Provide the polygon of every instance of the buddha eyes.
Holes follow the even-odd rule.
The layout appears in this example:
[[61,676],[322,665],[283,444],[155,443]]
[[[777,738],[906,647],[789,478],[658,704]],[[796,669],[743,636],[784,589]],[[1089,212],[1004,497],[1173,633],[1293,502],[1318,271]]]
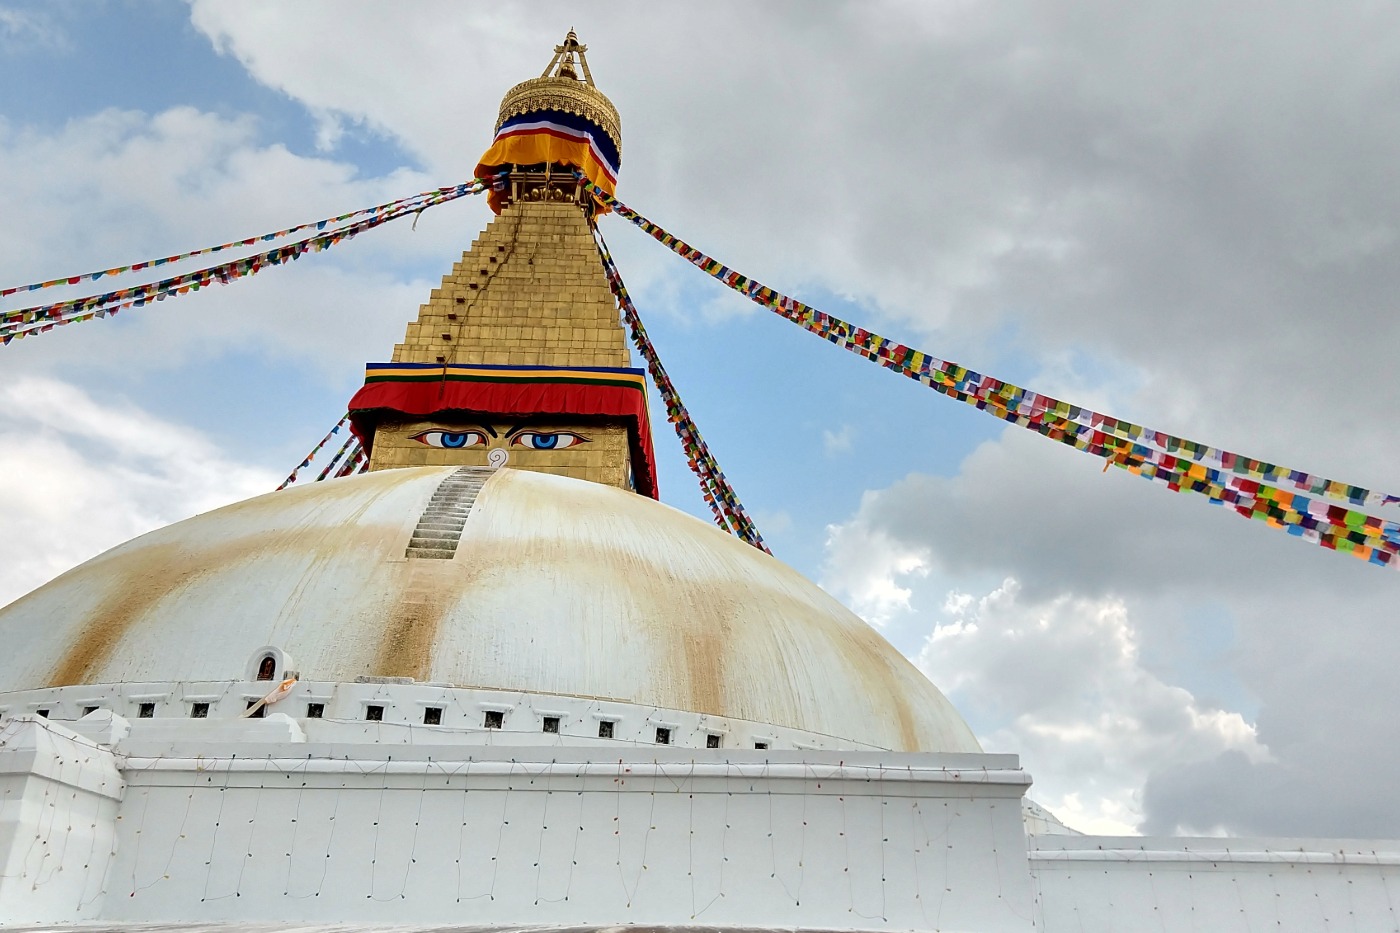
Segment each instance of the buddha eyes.
[[[563,450],[588,442],[588,438],[572,432],[561,431],[549,432],[524,430],[509,435],[508,442],[510,446],[538,450]],[[432,447],[450,449],[464,449],[484,447],[489,443],[484,431],[471,430],[456,432],[433,429],[411,435],[410,439]]]
[[426,445],[439,448],[458,449],[486,446],[486,438],[483,432],[477,431],[452,432],[440,430],[427,430],[411,436],[410,438]]
[[524,431],[511,436],[510,445],[540,450],[562,450],[588,442],[587,438],[571,432],[549,432]]

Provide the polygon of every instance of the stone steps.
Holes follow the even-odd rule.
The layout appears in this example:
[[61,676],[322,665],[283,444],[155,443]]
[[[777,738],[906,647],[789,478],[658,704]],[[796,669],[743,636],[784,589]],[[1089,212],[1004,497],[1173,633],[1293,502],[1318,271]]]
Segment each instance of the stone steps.
[[442,481],[431,497],[415,528],[405,552],[406,558],[427,559],[452,559],[475,500],[485,482],[495,470],[478,467],[461,467]]

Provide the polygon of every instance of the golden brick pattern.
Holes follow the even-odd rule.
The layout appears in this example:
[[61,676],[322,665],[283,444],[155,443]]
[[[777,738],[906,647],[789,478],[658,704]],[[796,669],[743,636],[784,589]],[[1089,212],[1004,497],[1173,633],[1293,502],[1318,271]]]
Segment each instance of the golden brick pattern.
[[[561,202],[518,202],[507,207],[482,233],[420,309],[418,319],[408,325],[404,342],[395,346],[393,362],[604,367],[630,366],[628,343],[585,216],[576,204]],[[616,425],[552,423],[538,430],[568,430],[589,438],[589,442],[570,449],[549,451],[510,446],[510,467],[553,473],[623,487],[629,485],[630,457],[626,428]],[[455,449],[433,448],[411,439],[411,435],[434,428],[460,431],[474,426],[466,423],[382,423],[376,430],[370,470],[423,465],[486,465],[487,448]]]
[[508,206],[485,230],[420,309],[418,320],[408,326],[405,341],[395,347],[393,362],[626,367],[630,356],[616,305],[600,262],[586,219],[578,205],[560,202],[521,202]]

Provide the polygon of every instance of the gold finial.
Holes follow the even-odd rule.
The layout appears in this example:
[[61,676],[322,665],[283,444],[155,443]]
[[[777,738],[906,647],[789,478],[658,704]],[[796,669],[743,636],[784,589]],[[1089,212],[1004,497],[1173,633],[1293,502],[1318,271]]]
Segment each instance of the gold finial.
[[[521,83],[511,88],[503,98],[495,128],[498,132],[506,119],[517,115],[545,109],[561,110],[583,116],[600,126],[620,151],[622,143],[619,117],[615,107],[595,86],[586,56],[587,46],[581,43],[571,27],[562,44],[554,46],[554,54],[541,76]],[[581,80],[575,68],[582,71]]]
[[554,77],[578,80],[578,75],[574,67],[575,55],[584,76],[583,80],[590,86],[594,86],[585,54],[588,47],[581,44],[572,26],[563,43],[554,47],[554,56],[542,74],[542,78]]

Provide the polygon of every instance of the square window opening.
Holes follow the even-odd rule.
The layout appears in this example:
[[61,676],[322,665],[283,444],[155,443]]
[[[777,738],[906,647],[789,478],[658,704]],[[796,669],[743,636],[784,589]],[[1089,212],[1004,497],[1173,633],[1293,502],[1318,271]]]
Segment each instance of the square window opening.
[[83,717],[97,711],[98,707],[96,706],[84,706]]
[[605,738],[610,739],[614,737],[614,729],[615,725],[614,721],[608,720],[603,720],[599,722],[598,735],[601,738]]
[[208,702],[194,702],[191,707],[191,718],[207,718],[209,713],[210,705]]
[[756,741],[754,744],[754,748],[757,750],[767,750],[769,747],[769,743],[765,741]]
[[365,717],[367,721],[379,722],[383,720],[384,707],[381,705],[367,705]]
[[706,748],[721,748],[721,736],[718,734],[708,734],[706,738]]
[[655,734],[655,744],[669,745],[671,742],[671,729],[664,727],[657,727]]
[[261,700],[247,700],[247,708],[251,710],[256,705],[257,709],[249,714],[249,718],[265,718],[266,704],[260,705]]
[[46,708],[41,709],[37,709],[35,712],[38,717],[45,718],[49,717],[50,710]]
[[307,705],[306,717],[317,719],[324,718],[324,711],[325,707],[323,703],[318,703],[314,702]]
[[558,734],[560,730],[560,717],[547,716],[543,718],[542,729],[543,733]]
[[504,712],[499,710],[485,710],[483,725],[487,729],[503,729]]
[[138,718],[154,718],[155,705],[154,702],[141,702],[138,708]]
[[443,709],[439,707],[427,707],[424,709],[423,722],[426,725],[440,725],[442,721],[442,717]]

